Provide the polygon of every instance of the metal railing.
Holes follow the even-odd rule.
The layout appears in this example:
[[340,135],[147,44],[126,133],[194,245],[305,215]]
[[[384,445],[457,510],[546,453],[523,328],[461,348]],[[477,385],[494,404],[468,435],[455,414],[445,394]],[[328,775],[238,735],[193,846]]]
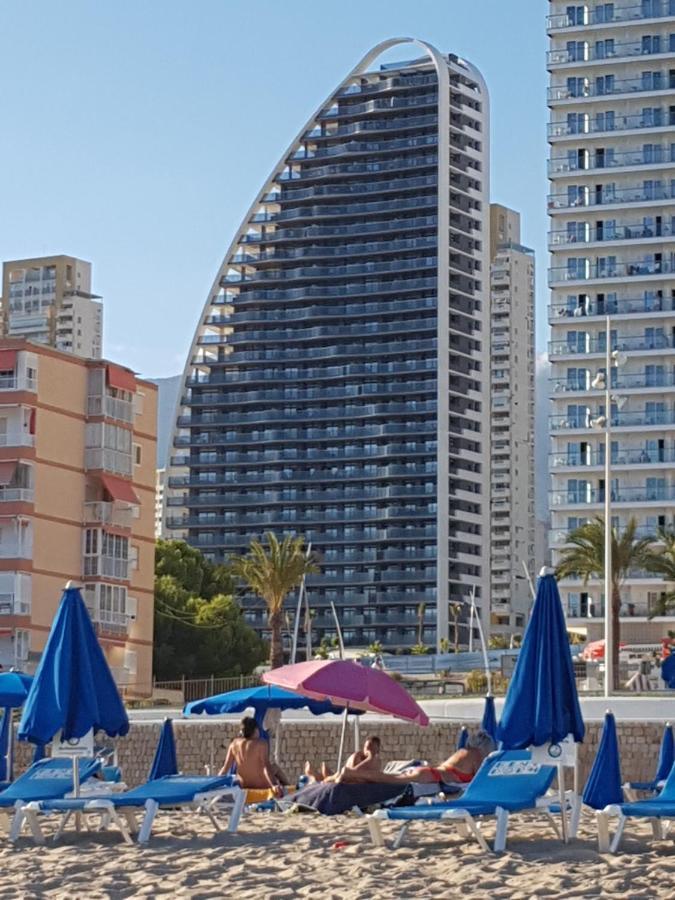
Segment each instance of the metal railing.
[[260,675],[245,675],[229,677],[216,677],[212,675],[207,677],[190,679],[184,678],[168,681],[155,681],[152,688],[156,691],[177,691],[182,694],[184,703],[210,696],[247,687],[253,687],[260,684]]

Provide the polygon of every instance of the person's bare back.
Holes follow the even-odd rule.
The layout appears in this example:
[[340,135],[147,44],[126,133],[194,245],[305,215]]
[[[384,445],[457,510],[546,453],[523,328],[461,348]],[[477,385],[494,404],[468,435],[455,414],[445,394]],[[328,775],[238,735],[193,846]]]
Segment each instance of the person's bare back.
[[236,738],[232,743],[231,747],[232,753],[237,770],[237,775],[243,787],[250,788],[269,788],[270,784],[265,775],[265,770],[268,765],[268,743],[261,738],[253,739]]

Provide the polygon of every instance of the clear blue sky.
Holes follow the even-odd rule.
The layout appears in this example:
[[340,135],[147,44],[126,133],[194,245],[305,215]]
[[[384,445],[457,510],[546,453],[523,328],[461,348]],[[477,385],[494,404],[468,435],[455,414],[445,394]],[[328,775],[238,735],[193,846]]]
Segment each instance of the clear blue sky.
[[545,4],[527,0],[249,0],[64,0],[5,0],[0,7],[0,106],[3,122],[0,133],[0,259],[68,252],[94,263],[94,288],[105,300],[104,353],[151,377],[180,372],[203,303],[232,235],[272,167],[308,117],[371,46],[389,36],[416,36],[469,59],[482,70],[492,97],[492,199],[522,211],[524,242],[536,248],[538,268],[538,345],[542,350],[545,338],[545,193]]

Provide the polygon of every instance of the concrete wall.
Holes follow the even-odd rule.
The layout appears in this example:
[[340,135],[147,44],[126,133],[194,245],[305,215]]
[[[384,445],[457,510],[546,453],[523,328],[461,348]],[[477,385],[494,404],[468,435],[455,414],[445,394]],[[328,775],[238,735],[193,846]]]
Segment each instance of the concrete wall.
[[[403,723],[387,722],[368,729],[361,729],[361,740],[370,733],[377,733],[382,739],[384,760],[421,758],[436,763],[446,758],[456,745],[460,723],[434,723],[425,729]],[[280,729],[279,762],[293,780],[299,775],[307,758],[315,765],[323,760],[335,767],[340,736],[341,720],[333,722],[299,722],[283,724]],[[238,732],[238,723],[212,720],[186,722],[178,720],[174,724],[180,769],[187,774],[204,774],[204,766],[213,761],[218,768],[224,759],[223,743],[227,744]],[[618,723],[623,780],[649,780],[654,776],[663,729],[662,722]],[[153,758],[161,726],[160,722],[133,724],[127,737],[108,743],[117,745],[125,782],[131,787],[145,780]],[[597,750],[602,723],[590,723],[580,753],[582,785],[585,780]],[[27,748],[21,744],[16,757],[22,768],[28,759]],[[349,725],[346,746],[350,751],[354,745],[353,729]],[[478,728],[477,723],[468,723],[470,728]]]

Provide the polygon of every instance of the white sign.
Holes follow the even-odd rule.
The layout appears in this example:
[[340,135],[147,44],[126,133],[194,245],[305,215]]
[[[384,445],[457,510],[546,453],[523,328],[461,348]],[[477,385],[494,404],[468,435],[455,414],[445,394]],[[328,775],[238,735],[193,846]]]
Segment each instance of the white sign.
[[577,758],[577,746],[570,734],[566,738],[558,743],[549,743],[531,748],[531,756],[533,761],[545,765],[559,764],[572,767],[575,766]]
[[65,757],[69,758],[78,757],[94,757],[94,734],[93,729],[80,738],[73,738],[63,741],[61,735],[61,731],[57,734],[52,743],[52,757]]

